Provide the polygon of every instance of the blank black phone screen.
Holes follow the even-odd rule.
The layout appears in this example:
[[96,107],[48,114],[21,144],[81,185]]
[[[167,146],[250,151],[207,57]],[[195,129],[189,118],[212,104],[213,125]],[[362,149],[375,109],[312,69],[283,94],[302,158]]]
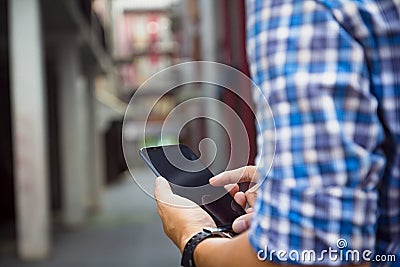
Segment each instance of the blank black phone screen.
[[184,144],[176,145],[145,148],[141,150],[141,154],[152,168],[157,174],[162,176],[170,182],[171,188],[174,193],[191,200],[200,206],[210,214],[218,227],[230,227],[235,219],[245,213],[242,207],[238,205],[224,187],[216,187],[209,185],[209,179],[215,175],[201,162],[196,154]]

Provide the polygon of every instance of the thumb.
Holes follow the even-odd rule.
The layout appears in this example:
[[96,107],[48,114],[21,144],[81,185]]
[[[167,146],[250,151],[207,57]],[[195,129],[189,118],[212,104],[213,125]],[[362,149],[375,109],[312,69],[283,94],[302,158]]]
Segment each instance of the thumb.
[[234,221],[232,227],[233,231],[237,233],[241,233],[248,229],[250,226],[251,219],[253,214],[251,213],[247,214],[246,214],[239,217]]
[[171,190],[171,188],[168,182],[165,178],[161,177],[157,177],[156,182],[155,188],[154,195],[157,200],[164,200],[166,199],[173,194]]

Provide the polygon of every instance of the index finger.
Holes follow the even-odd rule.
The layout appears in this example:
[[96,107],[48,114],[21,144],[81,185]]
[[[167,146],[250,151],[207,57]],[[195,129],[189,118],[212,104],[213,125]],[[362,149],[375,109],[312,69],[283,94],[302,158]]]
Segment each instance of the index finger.
[[222,186],[230,184],[234,184],[244,182],[249,182],[253,181],[256,177],[256,173],[257,167],[255,166],[245,166],[240,168],[228,171],[223,172],[214,177],[209,180],[209,183],[214,186]]

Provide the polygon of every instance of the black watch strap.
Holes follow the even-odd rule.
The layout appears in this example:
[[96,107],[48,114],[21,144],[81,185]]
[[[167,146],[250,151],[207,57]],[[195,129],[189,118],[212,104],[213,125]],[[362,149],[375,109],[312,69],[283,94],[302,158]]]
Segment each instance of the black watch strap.
[[203,240],[205,239],[213,236],[212,234],[207,232],[201,231],[193,236],[187,243],[183,251],[181,262],[181,266],[188,267],[195,267],[193,256],[194,256],[194,250],[199,243]]
[[214,232],[207,229],[204,229],[204,230],[196,234],[192,237],[189,240],[185,246],[184,250],[183,250],[181,262],[181,266],[188,267],[195,267],[194,260],[194,251],[198,244],[202,241],[208,238],[213,237],[226,237],[230,238],[231,237],[229,233],[223,233],[217,234]]

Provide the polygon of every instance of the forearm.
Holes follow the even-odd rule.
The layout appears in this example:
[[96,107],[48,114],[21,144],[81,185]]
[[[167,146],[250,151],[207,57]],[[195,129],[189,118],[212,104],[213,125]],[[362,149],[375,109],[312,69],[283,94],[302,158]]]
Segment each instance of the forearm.
[[265,262],[258,260],[257,256],[250,244],[248,237],[248,231],[231,239],[219,238],[210,238],[203,241],[195,248],[194,259],[196,266],[201,267],[228,266],[232,267],[239,266],[279,266],[269,262]]
[[[201,242],[196,248],[194,252],[194,261],[197,267],[213,267],[226,266],[235,267],[250,266],[259,267],[266,266],[271,267],[294,266],[289,264],[281,265],[283,264],[276,264],[272,262],[259,260],[256,253],[251,246],[248,237],[248,231],[232,239],[218,238],[209,238]],[[348,266],[369,267],[367,263],[362,265],[346,265]],[[315,267],[319,265],[314,265],[310,267]]]

